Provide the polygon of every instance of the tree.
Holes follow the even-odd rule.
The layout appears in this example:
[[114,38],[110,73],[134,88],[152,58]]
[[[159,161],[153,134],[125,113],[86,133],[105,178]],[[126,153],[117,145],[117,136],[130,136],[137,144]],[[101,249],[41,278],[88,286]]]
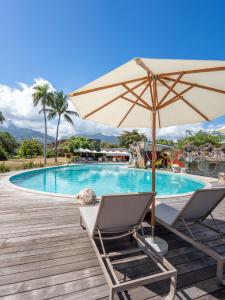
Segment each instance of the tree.
[[68,149],[70,153],[74,153],[76,149],[82,148],[85,149],[85,148],[90,149],[94,149],[94,146],[93,141],[85,137],[78,137],[72,136],[67,140],[65,144],[68,146]]
[[2,123],[6,120],[5,119],[1,111],[0,112],[0,124],[4,124]]
[[0,132],[0,146],[4,151],[7,155],[7,156],[11,156],[16,154],[17,149],[19,145],[19,143],[17,141],[14,136],[13,136],[7,132]]
[[159,144],[173,146],[174,144],[175,143],[171,140],[163,139],[157,139],[156,143]]
[[4,161],[8,159],[7,153],[6,152],[4,148],[3,150],[3,148],[0,144],[0,161]]
[[222,139],[222,138],[219,134],[200,130],[198,132],[194,132],[190,130],[187,130],[185,136],[177,142],[176,146],[179,148],[185,148],[183,147],[187,144],[191,144],[197,146],[201,146],[207,143],[208,143],[216,147],[219,147],[221,143]]
[[46,164],[47,148],[47,119],[46,110],[49,105],[50,107],[53,101],[53,92],[50,91],[50,88],[48,84],[44,84],[42,85],[38,85],[34,87],[33,99],[33,103],[36,108],[37,105],[41,105],[41,109],[39,112],[39,113],[43,113],[44,117],[44,124],[45,128],[44,135],[44,164]]
[[102,149],[103,148],[110,148],[108,149],[113,148],[118,148],[118,144],[114,144],[109,142],[106,142],[102,141],[100,145]]
[[129,145],[135,142],[146,141],[147,141],[147,138],[145,134],[141,134],[136,130],[134,130],[130,132],[128,131],[124,131],[119,138],[119,143],[121,147],[129,148]]
[[55,150],[54,148],[55,156],[55,162],[57,162],[58,152],[58,135],[60,122],[62,117],[64,118],[64,120],[72,125],[73,125],[73,121],[71,117],[69,116],[78,116],[78,113],[74,111],[68,110],[68,98],[62,91],[60,92],[55,92],[54,95],[53,100],[51,104],[51,108],[46,110],[48,111],[48,119],[50,120],[56,118],[54,117],[58,117],[57,124],[56,132],[55,145]]
[[42,154],[42,149],[41,145],[37,140],[33,139],[26,139],[25,141],[24,139],[20,146],[18,152],[20,156],[21,157],[28,158],[32,158],[38,156]]

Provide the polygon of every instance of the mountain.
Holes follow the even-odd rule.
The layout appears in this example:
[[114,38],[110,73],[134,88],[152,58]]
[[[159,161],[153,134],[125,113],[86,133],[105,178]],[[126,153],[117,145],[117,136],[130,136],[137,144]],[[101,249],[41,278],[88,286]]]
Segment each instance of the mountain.
[[[38,140],[39,142],[43,143],[44,139],[44,135],[42,132],[35,130],[27,128],[22,128],[15,125],[11,123],[8,123],[7,126],[0,125],[0,131],[4,131],[8,132],[13,135],[16,139],[20,140],[29,139],[33,138]],[[107,136],[100,133],[97,134],[92,135],[84,134],[80,134],[77,136],[84,136],[93,139],[99,139],[104,142],[112,143],[113,144],[119,144],[118,137],[114,136]],[[48,142],[52,142],[54,141],[54,137],[48,135]]]
[[78,136],[83,136],[87,137],[91,139],[99,139],[103,142],[111,143],[114,144],[118,144],[119,142],[119,141],[117,136],[110,136],[104,135],[100,133],[91,135],[83,134],[85,135],[80,135]]
[[[11,123],[6,126],[0,125],[0,131],[4,131],[8,132],[14,136],[17,140],[31,139],[32,138],[36,139],[40,142],[43,143],[44,139],[44,134],[38,131],[32,129],[26,128],[22,128],[18,127]],[[48,142],[52,142],[54,141],[54,137],[48,135]]]

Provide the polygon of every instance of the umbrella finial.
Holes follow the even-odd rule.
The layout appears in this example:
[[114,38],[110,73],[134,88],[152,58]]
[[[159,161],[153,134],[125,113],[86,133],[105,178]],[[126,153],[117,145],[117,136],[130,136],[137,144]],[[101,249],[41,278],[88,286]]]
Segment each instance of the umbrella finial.
[[150,75],[155,76],[151,69],[143,62],[141,58],[136,58],[134,59],[138,65],[142,67],[146,72],[147,70],[147,73],[152,74]]

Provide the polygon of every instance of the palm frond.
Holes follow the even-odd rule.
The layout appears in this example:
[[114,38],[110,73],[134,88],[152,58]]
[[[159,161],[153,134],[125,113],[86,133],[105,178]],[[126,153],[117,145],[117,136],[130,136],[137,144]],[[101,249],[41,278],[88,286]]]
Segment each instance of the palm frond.
[[5,122],[5,117],[3,115],[1,111],[0,113],[0,124],[3,124],[4,120]]
[[66,121],[72,125],[73,125],[73,121],[71,117],[67,114],[64,114],[64,117],[65,121]]
[[54,119],[57,115],[57,111],[56,113],[53,109],[53,111],[50,111],[48,114],[48,120]]
[[69,115],[70,115],[74,116],[79,117],[79,114],[75,111],[68,110],[65,112]]

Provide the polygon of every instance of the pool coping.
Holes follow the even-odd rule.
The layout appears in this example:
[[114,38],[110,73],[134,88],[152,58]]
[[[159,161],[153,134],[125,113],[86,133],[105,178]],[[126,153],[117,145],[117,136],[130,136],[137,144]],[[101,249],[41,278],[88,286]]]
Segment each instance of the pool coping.
[[[74,166],[89,165],[87,164],[74,163],[72,164],[65,164],[58,166],[49,166],[41,168],[36,168],[17,171],[13,171],[3,175],[7,176],[3,179],[3,183],[15,190],[17,190],[29,193],[55,197],[59,200],[59,198],[75,199],[75,195],[71,195],[65,194],[55,193],[39,191],[22,187],[12,183],[10,180],[10,178],[16,175],[17,175],[38,170],[46,169],[50,169],[61,168],[67,166],[71,166],[76,165]],[[217,181],[217,179],[215,178],[189,174],[183,173],[174,173],[178,176],[183,176],[202,183],[206,185],[202,189],[211,188],[213,183]],[[190,192],[186,193],[169,195],[156,196],[157,199],[164,199],[164,198],[168,199],[180,197],[185,197],[190,196],[195,192]],[[95,163],[99,165],[101,164],[106,165],[114,165],[118,163],[108,163],[100,162],[102,163]],[[160,170],[159,170],[158,172],[167,174],[171,172]],[[123,166],[129,165],[126,163],[119,163],[117,164],[120,165],[125,165]],[[135,168],[131,169],[140,170],[147,171],[147,170]],[[98,197],[99,200],[102,197]],[[92,165],[92,163],[88,163],[91,165]]]

